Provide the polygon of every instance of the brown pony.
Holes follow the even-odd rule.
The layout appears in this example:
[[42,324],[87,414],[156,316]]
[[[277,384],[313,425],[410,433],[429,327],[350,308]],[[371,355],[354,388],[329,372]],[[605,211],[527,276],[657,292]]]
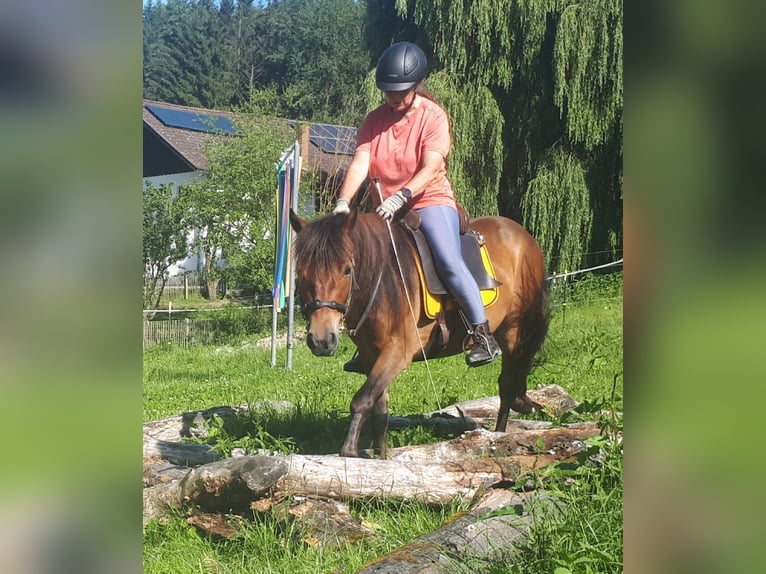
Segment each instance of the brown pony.
[[[391,224],[391,236],[385,222],[378,215],[352,210],[349,214],[329,215],[309,223],[290,212],[291,225],[298,232],[294,250],[297,270],[296,290],[301,300],[303,313],[308,322],[307,344],[315,356],[331,356],[336,352],[343,323],[357,347],[360,362],[368,378],[352,399],[350,428],[340,452],[341,456],[358,456],[358,442],[364,422],[370,417],[376,449],[384,459],[386,455],[389,386],[396,376],[416,360],[422,360],[424,346],[427,359],[462,353],[466,328],[457,311],[450,311],[446,317],[450,335],[446,348],[432,354],[426,345],[436,323],[425,315],[416,264],[417,252],[409,232],[397,222]],[[530,413],[535,405],[526,394],[527,377],[533,366],[533,361],[545,338],[548,325],[547,294],[543,256],[539,245],[521,225],[507,218],[493,216],[473,219],[469,226],[483,235],[500,285],[497,300],[486,309],[488,321],[502,350],[502,366],[498,381],[501,402],[495,431],[505,431],[510,409],[523,413]],[[417,324],[417,329],[403,285],[402,273]]]

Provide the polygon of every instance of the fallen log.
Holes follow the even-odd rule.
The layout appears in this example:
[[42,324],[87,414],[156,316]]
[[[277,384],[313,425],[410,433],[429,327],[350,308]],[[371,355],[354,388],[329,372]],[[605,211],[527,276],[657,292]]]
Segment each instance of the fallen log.
[[[458,434],[465,431],[480,428],[494,424],[500,405],[499,396],[490,396],[454,404],[439,410],[423,415],[404,417],[389,417],[389,428],[395,429],[416,426],[422,426],[434,429],[441,434]],[[527,392],[528,396],[548,414],[555,417],[580,405],[561,386],[553,384],[538,387]],[[509,427],[513,423],[509,421]]]
[[204,444],[173,442],[160,440],[146,434],[143,435],[143,456],[144,460],[151,459],[160,459],[174,464],[186,466],[194,466],[209,463],[219,459],[220,455],[209,446]]
[[[576,407],[580,404],[560,386],[556,384],[539,385],[534,389],[528,389],[527,394],[531,400],[536,403],[552,416],[558,416]],[[499,396],[490,396],[454,404],[437,411],[427,414],[431,417],[438,416],[469,417],[487,420],[496,420],[500,404]]]
[[267,494],[280,497],[298,495],[350,500],[380,497],[402,500],[417,500],[432,504],[447,504],[456,499],[469,501],[477,491],[502,481],[513,480],[519,475],[520,467],[515,461],[501,458],[489,458],[428,464],[319,455],[309,456],[295,454],[287,456],[245,456],[209,463],[193,469],[180,480],[160,484],[144,489],[144,521],[162,517],[170,509],[180,509],[192,505],[204,512],[237,513],[248,507],[251,502]]
[[[206,422],[217,415],[223,420],[224,430],[230,434],[235,434],[238,418],[247,414],[283,414],[295,411],[295,405],[287,401],[263,400],[250,405],[244,404],[233,406],[220,406],[198,411],[192,411],[143,424],[143,433],[157,440],[172,442],[179,442],[186,438],[197,438],[207,436]],[[483,427],[496,419],[500,401],[497,395],[454,404],[437,411],[422,415],[406,417],[389,417],[389,428],[400,428],[419,425],[437,427],[440,431],[456,433]],[[575,407],[579,404],[558,385],[552,384],[529,390],[528,394],[533,401],[546,408],[549,413],[560,414]]]
[[145,458],[143,466],[143,488],[182,479],[191,469],[191,467],[180,465],[170,463],[164,460],[150,459]]
[[296,406],[288,401],[281,401],[263,400],[250,405],[244,404],[233,406],[220,406],[198,411],[192,411],[149,422],[143,425],[144,434],[159,440],[170,442],[179,442],[185,438],[198,438],[207,436],[206,422],[217,415],[223,420],[225,431],[230,434],[235,434],[238,424],[238,417],[252,413],[266,414],[291,412]]
[[433,444],[401,447],[390,449],[388,457],[392,460],[423,463],[456,461],[479,457],[517,457],[522,467],[528,466],[522,461],[531,460],[538,460],[541,456],[550,455],[557,460],[569,457],[585,449],[585,439],[600,434],[600,427],[594,422],[575,423],[555,428],[549,424],[540,428],[535,424],[527,425],[528,422],[536,423],[538,421],[519,421],[518,425],[504,433],[496,433],[482,429],[478,429],[464,433],[458,438]]
[[459,516],[441,528],[400,547],[362,567],[356,574],[457,574],[487,571],[487,560],[503,559],[506,564],[512,559],[513,548],[528,537],[534,517],[534,512],[539,511],[548,513],[558,511],[557,507],[542,493],[518,493],[500,489],[492,489],[481,497],[478,503],[469,511]]
[[183,478],[167,483],[162,483],[143,489],[143,518],[145,523],[149,520],[165,517],[171,509],[180,510],[192,505],[204,512],[238,513],[248,507],[251,501],[255,500],[268,493],[282,476],[287,472],[288,466],[282,457],[248,456],[227,459],[206,464],[190,470]]
[[594,422],[537,430],[521,430],[516,433],[493,433],[482,429],[470,432],[456,439],[435,444],[392,449],[389,460],[346,458],[333,455],[245,456],[205,464],[189,471],[183,478],[144,489],[144,520],[159,518],[170,508],[180,509],[192,505],[205,512],[239,512],[252,501],[268,494],[283,496],[300,495],[345,500],[380,497],[402,500],[417,500],[432,504],[446,504],[456,500],[470,500],[478,491],[503,482],[514,481],[526,470],[540,467],[566,459],[584,448],[584,439],[600,432]]
[[447,415],[435,415],[433,416],[423,415],[405,417],[395,416],[389,416],[388,421],[388,425],[389,429],[398,429],[416,427],[423,427],[432,429],[439,435],[455,435],[467,431],[482,428],[490,422],[489,419],[468,416],[458,417]]

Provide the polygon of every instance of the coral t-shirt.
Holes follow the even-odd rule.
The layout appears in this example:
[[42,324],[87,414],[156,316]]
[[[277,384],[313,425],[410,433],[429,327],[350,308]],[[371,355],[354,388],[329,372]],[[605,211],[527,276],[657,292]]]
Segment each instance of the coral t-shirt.
[[[442,155],[442,161],[436,177],[412,203],[413,208],[421,208],[436,205],[446,205],[455,207],[454,193],[446,172],[446,158],[450,149],[451,142],[448,118],[444,110],[436,103],[423,97],[419,97],[417,106],[410,109],[408,114],[397,121],[396,114],[392,113],[388,105],[384,104],[368,114],[360,127],[356,149],[368,151],[370,155],[369,179],[379,178],[383,199],[387,198],[406,185],[419,168],[423,153],[428,150],[435,151]],[[375,190],[372,194],[374,205],[380,203]]]

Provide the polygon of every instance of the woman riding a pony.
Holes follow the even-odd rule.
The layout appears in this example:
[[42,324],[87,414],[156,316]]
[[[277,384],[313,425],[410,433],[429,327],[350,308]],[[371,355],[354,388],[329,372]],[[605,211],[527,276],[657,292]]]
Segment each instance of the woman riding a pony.
[[[373,193],[373,201],[378,215],[388,222],[407,208],[415,210],[421,218],[420,227],[429,244],[439,277],[456,300],[472,327],[473,344],[465,354],[466,363],[471,367],[491,363],[501,352],[488,323],[479,288],[462,258],[459,231],[459,220],[454,193],[447,175],[446,159],[451,147],[450,129],[447,114],[423,87],[427,72],[427,60],[422,50],[413,43],[403,42],[390,46],[380,57],[376,70],[376,86],[383,91],[386,102],[368,114],[360,127],[354,156],[347,171],[332,214],[349,213],[349,203],[368,176],[375,183],[380,195]],[[345,370],[356,370],[351,364]]]

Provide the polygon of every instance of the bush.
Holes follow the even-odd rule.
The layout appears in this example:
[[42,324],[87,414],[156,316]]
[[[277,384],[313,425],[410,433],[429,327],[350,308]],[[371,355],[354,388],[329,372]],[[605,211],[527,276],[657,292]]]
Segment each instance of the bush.
[[[210,343],[217,344],[230,342],[260,334],[266,335],[270,333],[272,320],[270,308],[247,309],[235,304],[230,304],[218,310],[200,312],[195,318],[199,320],[206,320],[212,323],[211,327],[212,337]],[[283,327],[287,322],[283,312],[278,317],[278,327]]]

